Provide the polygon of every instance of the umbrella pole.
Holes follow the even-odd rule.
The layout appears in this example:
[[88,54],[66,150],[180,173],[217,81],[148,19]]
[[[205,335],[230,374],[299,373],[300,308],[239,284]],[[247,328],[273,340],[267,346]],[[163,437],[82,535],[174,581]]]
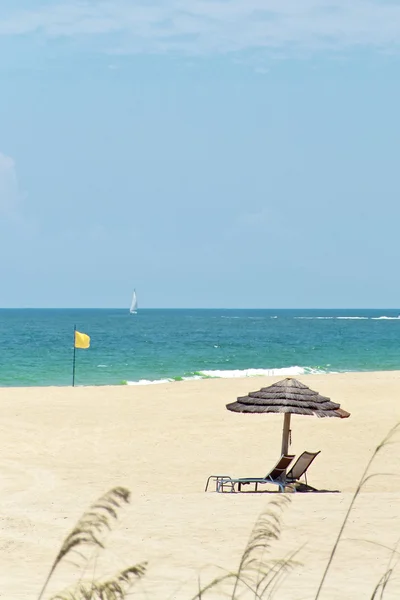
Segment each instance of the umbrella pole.
[[285,413],[284,416],[283,432],[282,437],[282,444],[281,455],[288,455],[289,445],[290,423],[291,417],[291,413]]

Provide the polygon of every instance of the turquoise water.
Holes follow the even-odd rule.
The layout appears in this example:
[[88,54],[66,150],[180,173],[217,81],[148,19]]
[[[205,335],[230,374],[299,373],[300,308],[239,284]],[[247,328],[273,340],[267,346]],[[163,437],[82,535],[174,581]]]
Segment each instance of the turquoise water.
[[137,315],[131,315],[125,310],[46,310],[0,310],[0,386],[70,385],[72,379],[73,327],[92,336],[89,350],[76,350],[76,385],[96,385],[161,381],[204,377],[230,377],[259,374],[298,375],[309,372],[362,371],[400,369],[400,320],[397,310],[183,310],[139,310]]

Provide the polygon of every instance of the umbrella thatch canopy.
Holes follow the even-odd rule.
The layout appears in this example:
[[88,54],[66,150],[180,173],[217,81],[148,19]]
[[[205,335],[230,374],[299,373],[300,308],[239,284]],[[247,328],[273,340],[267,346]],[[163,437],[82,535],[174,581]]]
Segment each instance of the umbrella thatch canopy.
[[328,398],[321,395],[296,379],[291,378],[287,378],[270,386],[255,392],[250,392],[247,396],[238,398],[237,401],[226,405],[227,409],[235,412],[250,413],[285,413],[282,443],[282,454],[287,454],[289,445],[290,419],[290,414],[314,415],[321,417],[332,417],[347,418],[351,414],[340,408],[339,404],[333,402]]

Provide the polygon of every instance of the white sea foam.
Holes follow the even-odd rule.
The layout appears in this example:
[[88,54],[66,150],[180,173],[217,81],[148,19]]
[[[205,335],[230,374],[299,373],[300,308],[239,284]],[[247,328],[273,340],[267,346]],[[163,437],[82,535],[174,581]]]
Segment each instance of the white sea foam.
[[321,320],[327,319],[350,320],[400,320],[400,315],[398,316],[381,316],[377,317],[357,316],[295,316],[294,319],[298,319],[315,320],[320,319]]
[[368,320],[369,318],[370,317],[360,316],[338,316],[337,319],[354,320]]
[[393,317],[389,316],[382,316],[378,317],[373,317],[370,319],[375,320],[400,320],[400,316]]
[[168,383],[173,381],[172,379],[168,379],[150,380],[142,379],[138,381],[127,381],[126,384],[129,385],[135,386],[142,385],[148,385],[157,384]]
[[370,317],[360,316],[314,316],[316,317],[310,316],[298,316],[293,318],[296,319],[317,320],[330,320],[335,319],[354,320],[368,320],[369,318]]
[[241,370],[208,370],[200,371],[195,374],[174,379],[170,378],[171,379],[148,380],[144,379],[137,381],[126,381],[127,385],[149,385],[175,382],[180,381],[198,380],[212,378],[238,378],[262,376],[295,376],[307,374],[313,374],[324,373],[328,372],[319,368],[292,366],[288,367],[269,369],[259,369],[253,368]]
[[197,380],[208,378],[204,375],[198,374],[199,375],[185,376],[177,378],[167,378],[156,380],[148,380],[144,379],[137,381],[126,381],[126,385],[153,385],[167,383],[175,383],[180,381]]
[[314,317],[310,316],[296,316],[298,317],[294,317],[294,319],[298,319],[313,320],[317,319],[322,320],[329,319],[333,319],[336,317],[330,316],[318,316]]
[[244,377],[267,376],[273,376],[288,375],[286,376],[300,375],[308,373],[316,373],[323,372],[321,370],[297,366],[293,366],[289,367],[268,369],[259,369],[253,368],[241,370],[204,370],[199,373],[207,377],[224,378],[237,378]]
[[272,319],[276,319],[279,317],[275,315],[276,316],[268,316],[270,317],[264,316],[248,316],[247,319],[250,320],[265,320],[267,318]]

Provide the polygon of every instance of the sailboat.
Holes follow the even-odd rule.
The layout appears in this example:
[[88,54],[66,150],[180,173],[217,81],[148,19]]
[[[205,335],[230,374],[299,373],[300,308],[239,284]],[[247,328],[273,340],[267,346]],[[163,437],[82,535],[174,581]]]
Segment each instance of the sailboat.
[[137,302],[136,290],[134,290],[133,293],[131,305],[130,310],[130,314],[136,314],[137,312],[138,303]]

